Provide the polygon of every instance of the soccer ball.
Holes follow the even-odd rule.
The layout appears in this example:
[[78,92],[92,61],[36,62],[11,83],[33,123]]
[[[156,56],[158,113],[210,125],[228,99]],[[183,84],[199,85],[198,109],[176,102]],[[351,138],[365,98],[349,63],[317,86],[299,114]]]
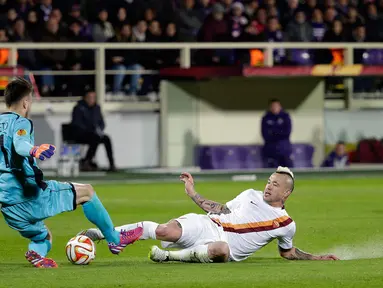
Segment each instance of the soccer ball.
[[96,253],[96,249],[93,241],[89,237],[82,235],[71,238],[66,245],[66,255],[68,259],[72,264],[81,265],[86,265],[95,259]]

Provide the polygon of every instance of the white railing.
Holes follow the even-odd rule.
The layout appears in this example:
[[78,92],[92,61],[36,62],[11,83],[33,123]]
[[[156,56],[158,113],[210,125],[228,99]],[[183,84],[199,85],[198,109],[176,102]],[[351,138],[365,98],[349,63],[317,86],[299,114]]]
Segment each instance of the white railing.
[[[31,49],[35,50],[48,49],[90,49],[95,51],[95,70],[77,71],[56,71],[55,74],[68,75],[79,74],[86,75],[95,74],[96,80],[96,89],[98,101],[102,107],[106,108],[105,93],[105,76],[109,74],[117,74],[121,72],[105,70],[105,51],[109,49],[132,49],[155,50],[162,50],[171,49],[180,50],[180,68],[191,68],[191,50],[196,49],[264,49],[265,53],[264,64],[267,68],[273,66],[273,49],[322,49],[337,48],[345,50],[344,60],[346,64],[353,64],[353,49],[383,49],[383,43],[292,43],[288,42],[284,43],[224,43],[1,43],[0,48],[10,49],[10,53],[8,63],[11,67],[17,65],[17,51],[20,49]],[[348,91],[352,91],[352,81],[348,81]],[[35,71],[38,75],[51,72]],[[153,71],[145,71],[144,73],[148,74],[153,73]],[[131,74],[136,72],[127,72],[124,74]],[[136,109],[139,106],[134,105]]]

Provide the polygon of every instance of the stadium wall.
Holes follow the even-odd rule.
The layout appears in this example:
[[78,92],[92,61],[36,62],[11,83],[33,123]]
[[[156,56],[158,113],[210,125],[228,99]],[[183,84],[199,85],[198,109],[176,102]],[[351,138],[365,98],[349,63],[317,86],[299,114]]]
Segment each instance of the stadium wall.
[[346,111],[330,110],[325,110],[325,143],[329,145],[333,145],[338,141],[344,141],[348,143],[357,143],[360,139],[365,138],[374,137],[379,139],[383,138],[383,131],[381,125],[383,118],[383,110],[375,110],[369,109],[371,110]]
[[[138,113],[121,113],[105,114],[106,127],[105,132],[111,137],[114,150],[116,164],[118,168],[141,167],[157,167],[159,163],[159,114],[150,112],[142,112]],[[34,121],[35,133],[35,142],[40,144],[45,143],[54,143],[59,150],[61,146],[61,124],[70,122],[70,115],[54,114],[56,115],[33,115],[32,120]],[[104,146],[100,145],[97,152],[96,160],[100,166],[108,167],[108,163]],[[40,162],[41,168],[56,168],[58,157],[53,157],[50,161]]]
[[309,143],[315,146],[314,164],[319,165],[324,155],[324,115],[322,107],[324,107],[324,89],[323,82],[316,78],[254,78],[232,77],[232,78],[208,80],[204,81],[163,81],[161,92],[161,166],[166,167],[182,167],[194,165],[194,148],[196,144],[206,145],[243,144],[259,144],[263,143],[260,126],[262,117],[267,107],[270,98],[277,98],[281,99],[283,106],[291,113],[293,125],[291,140],[296,143]]

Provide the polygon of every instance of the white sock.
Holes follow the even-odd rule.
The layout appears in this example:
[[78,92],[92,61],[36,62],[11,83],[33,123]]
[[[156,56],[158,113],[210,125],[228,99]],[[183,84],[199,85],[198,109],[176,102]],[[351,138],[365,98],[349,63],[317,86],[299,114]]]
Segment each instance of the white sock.
[[197,263],[209,263],[214,262],[208,258],[208,245],[201,245],[193,248],[176,251],[168,251],[169,262],[170,261],[192,262]]
[[144,222],[140,222],[132,224],[128,224],[116,227],[115,228],[116,231],[126,230],[130,230],[134,229],[138,227],[143,227],[143,233],[139,240],[143,240],[152,239],[156,240],[156,235],[155,231],[157,228],[159,224],[154,222],[148,221],[142,221]]

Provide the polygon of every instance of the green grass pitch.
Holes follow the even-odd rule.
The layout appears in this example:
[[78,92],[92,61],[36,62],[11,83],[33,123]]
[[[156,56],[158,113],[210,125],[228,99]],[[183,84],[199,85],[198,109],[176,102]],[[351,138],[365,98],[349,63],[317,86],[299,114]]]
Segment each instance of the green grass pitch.
[[[59,269],[42,270],[33,268],[23,257],[28,243],[14,231],[7,227],[3,220],[0,224],[0,287],[221,287],[324,287],[383,287],[383,179],[332,179],[328,180],[297,180],[296,189],[287,202],[287,211],[297,224],[297,232],[294,244],[303,250],[315,253],[339,251],[340,256],[359,259],[333,262],[317,261],[287,261],[279,257],[276,242],[271,243],[246,261],[239,263],[215,264],[197,264],[175,263],[158,264],[150,262],[147,257],[149,248],[155,241],[142,241],[126,248],[120,256],[110,255],[105,243],[97,243],[97,255],[95,261],[88,266],[75,266],[67,262],[64,249],[66,242],[79,231],[85,228],[92,227],[83,215],[81,206],[74,212],[60,215],[46,221],[53,233],[54,244],[50,256],[58,262]],[[143,220],[150,220],[162,223],[172,218],[191,212],[202,212],[184,193],[182,184],[99,185],[95,187],[99,196],[110,213],[116,226]],[[197,183],[197,190],[205,196],[214,200],[224,202],[231,199],[248,187],[263,190],[264,180],[251,183],[241,182]]]

